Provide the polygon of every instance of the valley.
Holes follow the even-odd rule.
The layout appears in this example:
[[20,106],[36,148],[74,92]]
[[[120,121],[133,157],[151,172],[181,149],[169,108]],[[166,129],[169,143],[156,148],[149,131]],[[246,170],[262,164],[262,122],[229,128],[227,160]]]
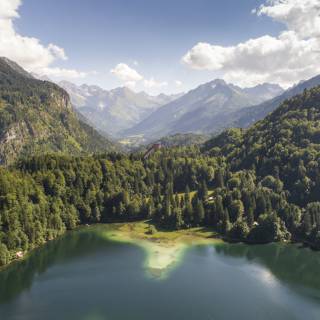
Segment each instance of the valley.
[[[318,86],[286,101],[263,120],[246,129],[230,129],[212,137],[207,136],[182,134],[162,139],[160,147],[145,158],[145,150],[140,149],[130,154],[116,152],[118,147],[104,138],[96,131],[79,120],[70,103],[67,93],[55,85],[45,81],[34,80],[12,62],[2,60],[2,68],[6,75],[2,86],[6,88],[2,96],[2,118],[7,120],[2,127],[2,141],[0,145],[5,166],[1,167],[0,185],[1,233],[0,264],[5,265],[11,262],[19,252],[25,253],[79,225],[101,223],[138,221],[148,219],[158,228],[170,232],[198,227],[210,227],[219,237],[251,243],[288,242],[301,242],[315,249],[320,249],[319,236],[320,209],[319,202],[319,135],[320,99]],[[6,116],[16,106],[28,111],[14,120]],[[18,136],[14,128],[26,124],[27,128],[25,138]],[[25,90],[33,90],[33,106],[23,95]],[[22,97],[22,105],[9,95],[16,97],[17,87]],[[57,144],[62,134],[66,135],[62,145]],[[226,87],[224,82],[218,81],[214,85]],[[41,116],[37,118],[32,115],[39,110]],[[41,95],[44,90],[48,90],[48,96]],[[20,86],[21,82],[28,85],[25,89]],[[40,144],[40,136],[46,144]],[[87,140],[82,137],[89,133]],[[48,100],[51,104],[47,109]]]
[[98,0],[0,0],[0,320],[319,320],[320,308],[320,0],[243,0],[239,1],[203,0],[194,1]]
[[128,88],[124,87],[108,91],[96,86],[90,86],[86,85],[78,86],[72,83],[63,81],[57,84],[67,91],[70,96],[73,106],[94,125],[96,129],[101,131],[116,138],[124,138],[123,131],[128,129],[143,120],[160,107],[181,96],[179,94],[170,96],[163,94],[156,96],[150,96],[144,92],[136,93]]
[[283,89],[279,86],[266,83],[252,88],[241,88],[218,79],[201,86],[185,94],[166,95],[150,96],[143,92],[136,93],[127,88],[119,88],[109,91],[104,90],[96,86],[81,85],[77,86],[69,82],[57,83],[70,94],[72,104],[95,128],[119,140],[120,144],[138,146],[162,138],[167,135],[182,134],[210,134],[219,132],[227,127],[222,124],[229,120],[228,126],[232,125],[231,119],[237,117],[241,110],[273,98],[283,93]]

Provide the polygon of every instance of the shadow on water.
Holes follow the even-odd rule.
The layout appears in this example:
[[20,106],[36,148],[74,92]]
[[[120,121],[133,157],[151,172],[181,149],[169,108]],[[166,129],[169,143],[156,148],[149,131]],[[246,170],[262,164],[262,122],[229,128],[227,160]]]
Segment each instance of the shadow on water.
[[[57,240],[50,242],[41,248],[33,251],[25,260],[17,262],[0,272],[0,304],[14,299],[24,291],[29,290],[37,277],[46,272],[51,266],[58,265],[67,264],[107,249],[109,253],[112,250],[119,250],[119,247],[113,242],[103,237],[99,228],[85,228],[69,233]],[[229,258],[243,259],[247,263],[258,264],[267,269],[283,284],[292,288],[296,291],[309,296],[320,301],[320,252],[314,252],[308,249],[303,249],[296,245],[275,244],[263,245],[229,244],[215,244],[213,251],[227,263]],[[230,265],[234,264],[234,259],[230,259]]]
[[320,300],[320,252],[316,252],[306,248],[303,248],[299,245],[291,245],[272,243],[274,244],[262,245],[230,244],[225,244],[216,246],[215,250],[218,255],[222,255],[226,257],[243,258],[250,262],[260,265],[267,269],[280,281],[285,285],[307,294],[306,290],[311,290],[312,297],[315,299]]
[[0,272],[0,303],[9,301],[25,290],[30,289],[34,280],[38,275],[45,273],[52,265],[69,263],[81,257],[92,255],[101,250],[109,247],[114,249],[114,244],[110,246],[110,241],[100,237],[98,232],[83,229],[68,233],[60,238],[47,243],[43,247],[36,249],[30,253],[28,257],[24,260],[15,262],[11,265]]

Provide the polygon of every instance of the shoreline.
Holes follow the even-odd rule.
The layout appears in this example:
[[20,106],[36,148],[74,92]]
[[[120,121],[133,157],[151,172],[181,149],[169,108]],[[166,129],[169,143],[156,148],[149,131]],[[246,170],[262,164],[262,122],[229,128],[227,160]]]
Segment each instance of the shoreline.
[[[183,257],[185,251],[192,246],[201,245],[231,243],[243,243],[249,245],[263,245],[267,243],[242,242],[234,239],[222,237],[219,233],[207,227],[197,227],[189,229],[173,230],[158,230],[153,234],[148,233],[150,226],[154,226],[148,221],[137,221],[133,222],[107,223],[88,225],[80,225],[73,230],[67,231],[53,239],[47,241],[41,245],[24,252],[23,257],[19,259],[15,258],[7,264],[0,267],[0,272],[17,263],[27,260],[31,253],[41,248],[51,241],[55,241],[70,232],[79,232],[91,228],[99,228],[102,233],[103,237],[109,240],[137,245],[144,250],[147,256],[145,264],[145,268],[149,270],[151,274],[159,276],[166,273],[166,270],[172,269],[179,264]],[[286,244],[299,245],[303,248],[309,249],[313,251],[319,251],[303,241],[292,240],[287,242],[274,242],[277,243],[282,243]]]

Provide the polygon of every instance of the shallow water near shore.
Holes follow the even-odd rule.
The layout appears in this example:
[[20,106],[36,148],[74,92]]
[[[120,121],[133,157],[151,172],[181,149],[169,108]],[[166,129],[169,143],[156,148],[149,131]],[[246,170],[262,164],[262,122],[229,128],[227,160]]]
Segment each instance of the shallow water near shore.
[[131,230],[100,226],[93,226],[68,233],[64,236],[32,252],[27,259],[15,263],[0,272],[0,319],[10,320],[67,319],[93,320],[108,319],[114,320],[175,319],[279,319],[283,320],[299,319],[318,320],[320,315],[320,253],[301,248],[297,245],[273,244],[258,246],[250,246],[243,244],[228,244],[217,240],[183,234],[179,236],[168,234],[168,241],[164,241],[161,237],[136,237]]

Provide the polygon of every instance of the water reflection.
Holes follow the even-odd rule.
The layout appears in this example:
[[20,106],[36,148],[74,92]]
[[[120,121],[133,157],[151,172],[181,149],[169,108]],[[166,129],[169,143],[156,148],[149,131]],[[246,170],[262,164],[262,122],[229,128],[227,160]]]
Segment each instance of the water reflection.
[[[39,275],[44,273],[51,266],[70,262],[78,258],[93,254],[109,245],[110,242],[96,235],[98,234],[92,231],[88,232],[81,230],[82,231],[71,232],[62,237],[57,240],[51,241],[41,248],[34,250],[27,259],[15,263],[0,272],[0,304],[15,298],[21,292],[30,288],[35,278]],[[114,244],[109,248],[114,250]]]
[[[197,249],[200,257],[216,255],[225,263],[229,263],[231,267],[236,267],[238,260],[246,268],[252,268],[252,273],[256,275],[261,281],[265,281],[270,286],[275,285],[278,279],[283,284],[288,286],[304,296],[320,301],[320,253],[312,251],[308,249],[301,248],[297,245],[274,244],[259,246],[250,246],[243,244],[216,244],[218,245],[199,246]],[[91,255],[102,250],[115,251],[120,250],[122,244],[116,244],[99,235],[99,228],[95,229],[83,229],[76,232],[72,232],[57,240],[51,242],[40,249],[34,251],[26,260],[15,263],[6,269],[0,272],[0,304],[14,299],[21,293],[31,288],[36,278],[54,265],[70,263],[77,259],[81,259],[86,256]],[[199,259],[197,263],[202,263]]]
[[274,244],[264,245],[257,245],[234,244],[230,245],[224,245],[216,246],[216,253],[221,256],[245,259],[249,262],[263,266],[267,273],[260,276],[270,283],[274,282],[274,277],[276,278],[284,284],[304,294],[307,294],[316,300],[320,300],[320,252],[315,252],[307,248],[303,248],[299,245]]

